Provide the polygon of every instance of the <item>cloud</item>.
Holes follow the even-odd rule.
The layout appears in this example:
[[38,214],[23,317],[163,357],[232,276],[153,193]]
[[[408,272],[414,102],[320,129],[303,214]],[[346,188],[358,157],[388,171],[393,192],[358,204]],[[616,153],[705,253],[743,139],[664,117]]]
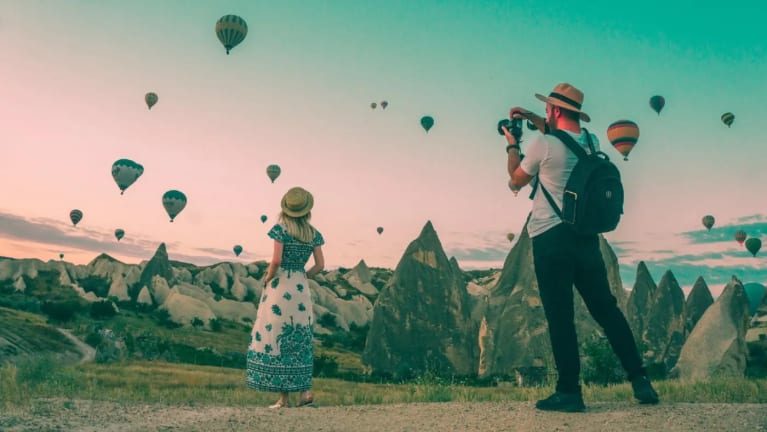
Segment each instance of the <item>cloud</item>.
[[490,261],[495,262],[500,261],[504,261],[509,252],[509,248],[502,249],[490,248],[485,248],[481,249],[475,248],[470,248],[466,249],[454,249],[446,250],[446,255],[449,257],[454,257],[460,261]]
[[681,233],[695,243],[727,243],[734,242],[735,231],[744,230],[749,237],[762,237],[767,235],[767,216],[757,214],[737,219],[735,223],[713,228],[709,231],[704,229]]

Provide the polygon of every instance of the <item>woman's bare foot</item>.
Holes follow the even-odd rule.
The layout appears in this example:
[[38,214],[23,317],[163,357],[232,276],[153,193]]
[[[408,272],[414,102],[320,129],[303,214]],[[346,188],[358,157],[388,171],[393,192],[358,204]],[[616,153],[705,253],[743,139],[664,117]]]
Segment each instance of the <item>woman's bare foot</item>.
[[269,406],[269,409],[276,409],[285,408],[289,406],[288,399],[288,394],[286,393],[282,393],[281,392],[280,397],[276,403],[274,404]]

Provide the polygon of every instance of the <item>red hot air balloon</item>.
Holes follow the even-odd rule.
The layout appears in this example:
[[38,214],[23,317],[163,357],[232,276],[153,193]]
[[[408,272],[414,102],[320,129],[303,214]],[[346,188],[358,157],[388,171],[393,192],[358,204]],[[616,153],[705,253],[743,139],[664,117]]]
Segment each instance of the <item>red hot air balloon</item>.
[[747,237],[746,231],[740,230],[736,231],[736,232],[734,237],[737,242],[742,246]]
[[616,150],[624,156],[624,160],[628,160],[628,156],[638,141],[639,133],[638,125],[634,122],[629,120],[618,120],[610,125],[607,130],[607,135],[609,140]]
[[651,108],[659,115],[661,110],[662,110],[665,105],[665,101],[664,97],[659,95],[655,95],[650,98],[649,103]]

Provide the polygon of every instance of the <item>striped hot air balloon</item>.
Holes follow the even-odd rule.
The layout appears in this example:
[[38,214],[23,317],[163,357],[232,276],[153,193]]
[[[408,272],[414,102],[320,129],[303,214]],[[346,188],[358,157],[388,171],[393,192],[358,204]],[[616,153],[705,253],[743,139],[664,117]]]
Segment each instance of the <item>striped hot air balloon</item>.
[[124,237],[125,233],[126,232],[122,229],[119,229],[119,228],[115,230],[114,234],[118,241],[119,241]]
[[730,112],[725,112],[727,113],[722,114],[721,118],[722,122],[728,126],[728,128],[731,127],[732,123],[733,123],[735,118],[734,114]]
[[146,105],[148,106],[148,109],[151,109],[158,102],[158,98],[157,94],[153,92],[148,92],[150,93],[146,93],[145,98]]
[[737,230],[734,237],[737,242],[742,246],[747,237],[747,233],[746,232],[742,230]]
[[268,166],[266,172],[272,183],[278,178],[281,173],[281,168],[277,165],[273,164]]
[[216,35],[225,48],[226,49],[226,53],[228,56],[231,49],[232,49],[243,41],[247,35],[248,29],[247,23],[241,17],[234,15],[225,15],[216,22],[215,29]]
[[83,212],[78,209],[74,209],[70,211],[70,219],[73,224],[73,226],[75,226],[81,221],[83,217]]
[[638,141],[639,133],[638,125],[634,122],[629,120],[618,120],[610,125],[607,130],[607,136],[614,148],[624,156],[624,160],[628,160],[628,156]]
[[170,217],[170,222],[173,222],[175,217],[184,209],[187,203],[187,198],[183,192],[176,190],[170,190],[165,192],[162,198],[162,202],[163,206]]
[[121,159],[114,162],[112,166],[112,176],[121,191],[121,195],[125,193],[123,192],[130,186],[143,174],[144,170],[143,166],[129,159]]

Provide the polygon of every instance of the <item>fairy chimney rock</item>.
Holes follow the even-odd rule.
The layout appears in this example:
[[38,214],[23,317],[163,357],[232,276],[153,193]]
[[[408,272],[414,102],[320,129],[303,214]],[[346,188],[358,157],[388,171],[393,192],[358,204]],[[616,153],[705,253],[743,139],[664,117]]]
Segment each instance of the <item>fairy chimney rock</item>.
[[749,320],[748,311],[748,303],[745,291],[740,281],[734,275],[732,280],[728,283],[723,292],[717,299],[704,313],[692,331],[683,347],[676,365],[671,372],[671,377],[696,380],[708,380],[715,377],[730,376],[742,377],[745,371],[748,353],[745,338]]
[[703,277],[699,276],[687,298],[685,307],[686,311],[686,328],[689,334],[692,330],[708,308],[713,304],[714,300],[708,287]]
[[375,372],[387,374],[397,377],[407,377],[429,371],[459,375],[470,375],[476,373],[478,343],[477,338],[479,323],[471,320],[472,300],[467,292],[461,276],[454,272],[432,225],[429,221],[416,239],[409,244],[387,285],[382,289],[374,305],[373,316],[363,355],[363,362]]

